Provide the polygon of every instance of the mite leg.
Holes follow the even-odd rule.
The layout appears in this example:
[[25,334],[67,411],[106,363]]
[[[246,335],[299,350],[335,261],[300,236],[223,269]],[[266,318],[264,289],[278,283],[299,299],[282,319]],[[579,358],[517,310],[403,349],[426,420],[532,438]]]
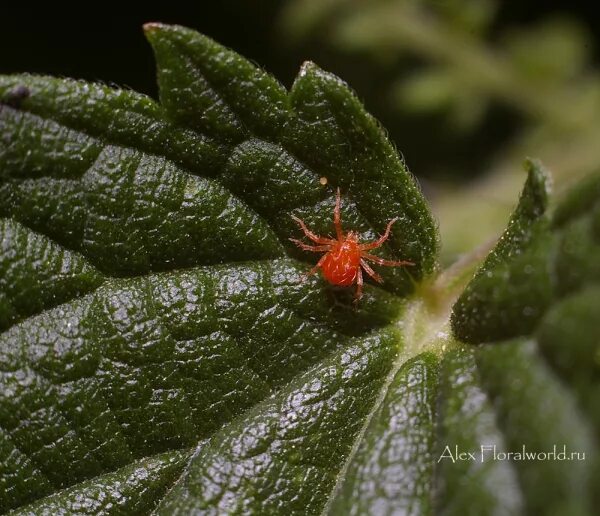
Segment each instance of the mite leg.
[[307,280],[310,276],[316,273],[319,267],[320,268],[328,254],[324,254],[320,259],[314,267],[309,271],[308,272],[301,275],[301,282],[303,282]]
[[340,190],[341,189],[337,188],[336,195],[336,201],[334,211],[334,223],[336,234],[338,240],[343,240],[343,232],[341,224],[341,216],[340,212],[341,204],[341,197]]
[[313,246],[305,243],[297,239],[289,238],[290,242],[291,241],[303,250],[307,251],[318,252],[323,252],[331,250],[331,245],[327,244],[325,245]]
[[371,268],[367,262],[363,259],[361,259],[360,263],[362,264],[361,265],[367,273],[371,277],[377,282],[379,283],[383,283],[383,278]]
[[388,222],[386,229],[383,235],[377,240],[370,243],[360,245],[360,250],[369,250],[374,249],[381,246],[389,237],[392,225],[399,219],[395,218]]
[[356,305],[362,296],[363,282],[363,277],[361,268],[359,266],[357,274],[357,286],[353,302]]
[[414,263],[410,261],[397,261],[387,260],[377,256],[365,253],[361,255],[363,259],[371,261],[380,265],[389,266],[397,266],[410,265],[414,265]]
[[316,243],[321,244],[332,244],[336,241],[328,238],[321,237],[309,230],[303,220],[293,215],[292,214],[292,219],[298,224],[306,236],[310,239]]

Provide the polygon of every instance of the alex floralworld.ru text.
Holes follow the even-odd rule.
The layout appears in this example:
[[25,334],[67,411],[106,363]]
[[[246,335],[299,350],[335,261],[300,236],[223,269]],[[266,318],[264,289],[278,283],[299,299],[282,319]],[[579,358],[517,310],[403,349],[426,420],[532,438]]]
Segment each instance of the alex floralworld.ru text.
[[495,444],[485,445],[480,446],[479,450],[461,450],[458,445],[452,446],[447,445],[437,460],[438,463],[444,460],[448,460],[454,463],[458,461],[465,461],[484,462],[488,460],[501,461],[507,460],[520,461],[533,461],[537,460],[542,461],[551,460],[562,461],[585,460],[585,452],[573,451],[568,451],[566,445],[554,445],[551,451],[528,451],[526,445],[522,445],[521,451],[505,451],[497,448]]

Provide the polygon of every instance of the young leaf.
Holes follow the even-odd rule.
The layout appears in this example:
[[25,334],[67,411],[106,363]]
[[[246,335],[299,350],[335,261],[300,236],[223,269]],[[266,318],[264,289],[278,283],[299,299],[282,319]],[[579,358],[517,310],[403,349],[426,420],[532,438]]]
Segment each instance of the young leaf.
[[506,230],[473,279],[461,295],[453,308],[452,321],[453,329],[457,337],[464,342],[479,343],[529,334],[551,301],[553,288],[551,274],[547,262],[552,243],[547,230],[549,222],[545,214],[548,201],[548,176],[539,163],[527,161],[528,177],[519,201]]

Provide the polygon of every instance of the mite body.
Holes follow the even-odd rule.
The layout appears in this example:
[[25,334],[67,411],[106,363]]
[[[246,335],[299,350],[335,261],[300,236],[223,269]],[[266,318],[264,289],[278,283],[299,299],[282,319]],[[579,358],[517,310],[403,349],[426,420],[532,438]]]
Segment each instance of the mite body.
[[360,243],[358,233],[351,231],[345,234],[342,229],[340,211],[341,197],[339,187],[336,194],[336,201],[334,211],[334,225],[337,239],[333,239],[317,235],[307,228],[306,224],[296,216],[292,216],[307,237],[318,245],[310,245],[293,238],[289,239],[303,250],[325,253],[314,267],[308,272],[307,276],[314,274],[320,267],[324,276],[331,284],[343,286],[357,285],[355,296],[355,302],[359,300],[362,295],[363,279],[363,270],[377,282],[383,283],[381,276],[374,271],[368,262],[386,266],[396,266],[415,265],[409,261],[398,261],[386,260],[368,252],[381,246],[389,237],[392,225],[396,222],[397,218],[390,220],[383,235],[377,240],[366,243]]

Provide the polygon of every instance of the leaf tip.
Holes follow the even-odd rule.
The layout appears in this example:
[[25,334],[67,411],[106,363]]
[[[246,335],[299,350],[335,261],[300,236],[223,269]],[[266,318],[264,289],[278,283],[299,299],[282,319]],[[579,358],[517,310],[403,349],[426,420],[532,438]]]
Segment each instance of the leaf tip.
[[533,218],[537,218],[543,214],[546,210],[548,205],[551,188],[551,177],[539,159],[527,158],[524,163],[524,167],[528,175],[522,193],[517,213],[521,213],[528,205],[527,198],[532,206],[528,207],[535,209],[532,214]]
[[144,24],[143,25],[143,30],[145,34],[150,34],[159,30],[163,27],[163,24],[159,22],[148,22]]
[[551,186],[551,176],[547,170],[544,166],[540,159],[536,158],[527,157],[524,161],[523,165],[525,170],[530,176],[534,176],[537,180],[539,184],[543,186],[545,190],[549,191]]
[[302,63],[297,78],[312,77],[320,79],[330,80],[336,83],[341,83],[347,86],[345,82],[334,74],[323,69],[313,61],[307,60]]
[[324,89],[332,91],[343,91],[352,95],[354,95],[347,83],[334,74],[323,69],[312,61],[307,60],[302,63],[301,67],[292,87],[292,92],[301,85],[309,83],[311,84],[318,85],[318,89]]
[[302,63],[298,76],[301,77],[307,75],[313,74],[316,71],[320,70],[318,66],[313,62],[309,60],[307,60]]

